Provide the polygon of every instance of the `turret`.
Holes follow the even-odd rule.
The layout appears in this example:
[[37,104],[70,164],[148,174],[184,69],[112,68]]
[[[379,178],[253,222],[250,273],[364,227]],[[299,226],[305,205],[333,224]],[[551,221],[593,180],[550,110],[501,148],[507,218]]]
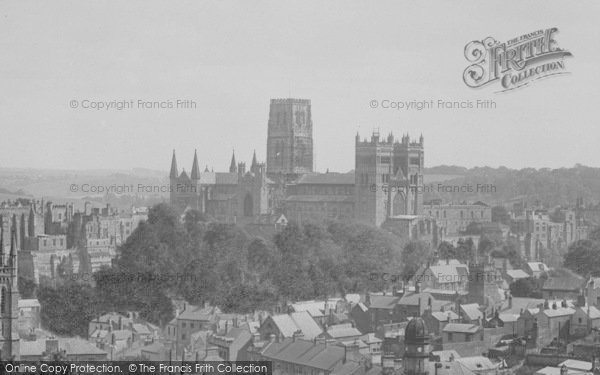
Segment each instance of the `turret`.
[[197,156],[197,152],[195,149],[193,163],[191,173],[191,179],[196,180],[200,179],[200,174]]
[[372,144],[373,143],[377,143],[379,142],[379,138],[380,136],[379,131],[373,131],[371,139]]
[[172,179],[176,179],[178,176],[177,162],[176,161],[175,150],[173,150],[172,160],[170,174],[170,178]]
[[230,164],[229,171],[231,173],[236,173],[237,171],[237,166],[235,158],[235,152],[233,150],[231,162]]
[[424,143],[424,138],[422,134],[421,134],[419,139],[419,143],[422,147]]

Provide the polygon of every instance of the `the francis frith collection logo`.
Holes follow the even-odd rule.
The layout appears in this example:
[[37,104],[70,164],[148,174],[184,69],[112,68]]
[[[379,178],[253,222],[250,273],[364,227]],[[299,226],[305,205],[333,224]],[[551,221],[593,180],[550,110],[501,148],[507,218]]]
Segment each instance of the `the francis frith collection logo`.
[[477,88],[497,82],[501,85],[500,91],[506,91],[525,86],[538,79],[570,73],[566,70],[564,59],[573,55],[568,51],[559,47],[555,39],[558,29],[553,27],[545,30],[541,29],[512,39],[502,43],[491,37],[486,38],[480,41],[473,41],[467,44],[464,51],[465,58],[471,63],[465,70],[463,74],[463,79],[466,85],[473,88]]

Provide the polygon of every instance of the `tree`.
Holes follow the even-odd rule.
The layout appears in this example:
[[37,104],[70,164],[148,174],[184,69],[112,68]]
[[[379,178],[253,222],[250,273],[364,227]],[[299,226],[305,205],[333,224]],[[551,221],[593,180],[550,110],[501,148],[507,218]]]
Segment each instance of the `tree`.
[[598,243],[590,240],[579,240],[570,245],[567,253],[564,257],[564,266],[578,274],[585,275],[600,276],[600,247]]
[[600,242],[600,226],[596,226],[590,233],[589,232],[588,239],[595,242]]
[[429,246],[425,243],[420,241],[411,241],[406,245],[402,254],[403,267],[402,270],[402,275],[405,280],[409,280],[413,278],[413,277],[421,266],[426,263],[429,258],[431,254],[431,250]]
[[527,278],[519,279],[511,284],[510,287],[511,295],[515,297],[536,298],[542,298],[541,285],[541,281],[531,277]]
[[51,287],[45,286],[40,287],[38,293],[38,297],[41,307],[41,318],[42,324],[53,332],[62,335],[87,337],[88,331],[88,323],[97,316],[100,311],[94,291],[89,285],[71,281],[57,287],[56,289]]
[[22,276],[18,276],[18,288],[20,296],[20,297],[25,299],[34,298],[35,293],[36,285],[34,280],[27,277]]

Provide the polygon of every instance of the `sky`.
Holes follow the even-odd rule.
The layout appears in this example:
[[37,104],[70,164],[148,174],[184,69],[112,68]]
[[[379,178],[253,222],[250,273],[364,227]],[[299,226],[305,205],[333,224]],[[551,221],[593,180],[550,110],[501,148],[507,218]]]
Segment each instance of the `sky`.
[[[238,160],[250,162],[255,149],[259,160],[265,160],[269,99],[289,97],[311,99],[316,170],[346,171],[354,168],[354,137],[358,131],[365,138],[376,128],[383,134],[425,136],[425,166],[441,165],[558,168],[579,164],[600,167],[599,127],[600,95],[598,1],[533,1],[521,2],[489,1],[209,1],[0,1],[0,168],[117,169],[143,168],[169,170],[172,149],[176,149],[179,166],[190,170],[195,149],[201,164],[222,172],[227,170],[233,149]],[[537,81],[521,89],[498,93],[499,84],[476,89],[465,86],[461,75],[469,64],[464,56],[465,44],[491,36],[502,42],[536,30],[557,27],[556,42],[574,55],[564,61],[569,74]],[[459,109],[399,110],[382,107],[383,101],[463,101],[494,100],[494,109]],[[171,102],[175,106],[178,100],[194,100],[196,108],[138,108],[139,102]],[[87,108],[95,102],[133,101],[133,108],[120,110]],[[374,99],[379,108],[370,108]]]

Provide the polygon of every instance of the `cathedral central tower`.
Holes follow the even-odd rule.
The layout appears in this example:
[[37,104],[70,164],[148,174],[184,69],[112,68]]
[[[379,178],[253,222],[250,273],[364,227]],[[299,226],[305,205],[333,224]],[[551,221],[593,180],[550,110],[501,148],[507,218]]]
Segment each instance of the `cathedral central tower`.
[[267,146],[267,174],[271,176],[282,175],[295,175],[313,172],[314,166],[314,156],[312,131],[311,100],[303,99],[272,99],[270,105]]

